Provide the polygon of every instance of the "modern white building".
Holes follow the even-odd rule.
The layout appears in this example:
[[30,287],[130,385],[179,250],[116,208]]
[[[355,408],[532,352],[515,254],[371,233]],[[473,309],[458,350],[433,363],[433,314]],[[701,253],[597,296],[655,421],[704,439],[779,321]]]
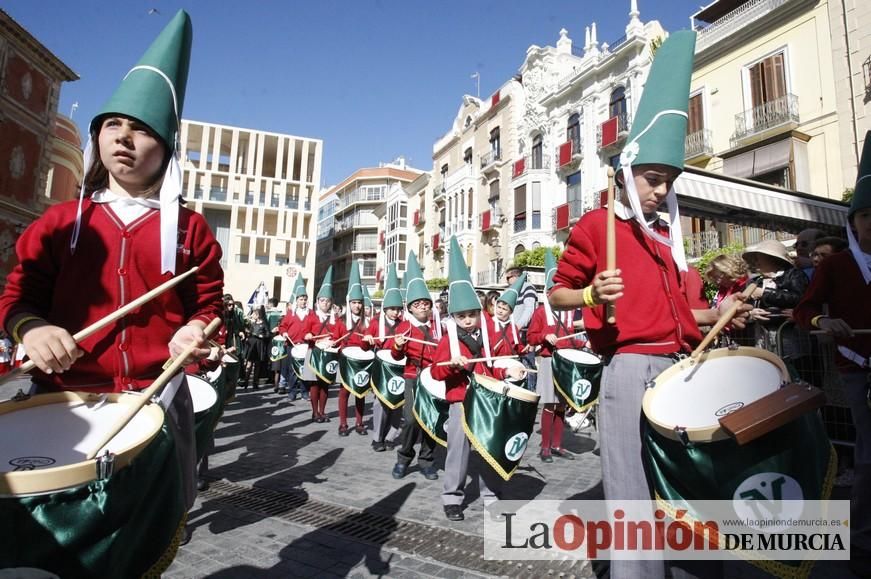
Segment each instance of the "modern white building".
[[313,277],[315,260],[313,241],[316,234],[316,222],[313,209],[321,173],[323,146],[322,140],[187,120],[182,120],[181,151],[185,198],[192,207],[205,216],[222,247],[226,291],[243,301],[264,281],[271,297],[285,301],[289,296],[295,276],[300,272],[308,280]]

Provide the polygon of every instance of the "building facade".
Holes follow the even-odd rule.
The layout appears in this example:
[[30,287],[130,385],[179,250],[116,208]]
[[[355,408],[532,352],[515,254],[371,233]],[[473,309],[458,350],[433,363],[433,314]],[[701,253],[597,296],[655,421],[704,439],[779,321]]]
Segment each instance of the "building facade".
[[54,133],[51,140],[51,151],[50,164],[46,182],[46,196],[53,201],[65,201],[77,198],[84,175],[83,163],[82,140],[77,126],[70,117],[57,113]]
[[318,228],[314,209],[322,165],[323,145],[322,140],[187,120],[182,120],[181,151],[185,198],[190,207],[204,215],[223,249],[222,267],[225,273],[225,290],[244,302],[263,281],[270,295],[284,301],[289,297],[296,275],[300,273],[308,280],[313,277],[315,264],[314,239]]
[[[324,205],[333,200],[332,216],[325,205],[323,215],[319,209],[318,257],[315,275],[315,287],[319,286],[328,267],[333,266],[332,290],[336,303],[345,303],[352,259],[359,261],[361,280],[371,295],[376,291],[379,278],[379,253],[389,256],[404,269],[404,261],[409,250],[410,218],[407,197],[402,188],[416,179],[422,172],[407,166],[401,157],[395,163],[385,163],[378,167],[359,169],[339,184],[329,189],[321,198]],[[386,218],[387,226],[379,228],[380,214]],[[392,204],[387,204],[389,192]]]
[[6,276],[16,262],[14,245],[21,232],[44,211],[51,201],[46,195],[47,179],[52,163],[52,154],[56,128],[55,121],[62,82],[78,80],[78,76],[66,65],[5,12],[0,9],[0,135],[0,253],[0,283],[5,283]]

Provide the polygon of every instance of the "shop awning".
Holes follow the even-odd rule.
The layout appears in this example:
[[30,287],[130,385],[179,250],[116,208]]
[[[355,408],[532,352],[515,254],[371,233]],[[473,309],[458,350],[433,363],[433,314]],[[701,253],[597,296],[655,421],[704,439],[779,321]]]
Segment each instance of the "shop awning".
[[842,202],[791,191],[728,176],[715,174],[688,166],[674,183],[682,215],[697,216],[739,223],[780,223],[787,229],[798,229],[819,225],[837,228],[843,227],[846,222],[848,205]]

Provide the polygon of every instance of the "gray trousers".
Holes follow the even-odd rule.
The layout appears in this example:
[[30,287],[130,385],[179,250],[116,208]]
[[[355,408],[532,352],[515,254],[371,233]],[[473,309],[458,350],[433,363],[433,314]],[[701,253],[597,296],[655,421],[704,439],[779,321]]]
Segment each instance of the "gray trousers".
[[402,408],[390,409],[379,400],[376,395],[373,400],[372,406],[373,412],[373,421],[372,438],[373,442],[395,442],[401,431],[400,427],[402,415]]
[[413,414],[416,379],[406,378],[404,396],[405,402],[402,408],[404,423],[398,438],[399,446],[397,452],[397,462],[407,466],[414,460],[415,452],[414,446],[419,440],[420,446],[418,457],[418,464],[423,468],[431,466],[434,460],[434,452],[437,442],[420,427]]
[[450,404],[448,423],[446,423],[447,439],[447,450],[445,462],[444,483],[442,499],[444,505],[462,505],[465,494],[466,475],[469,469],[470,458],[473,462],[473,472],[477,473],[481,499],[489,498],[496,499],[500,498],[504,481],[477,453],[470,457],[470,444],[462,427],[462,414],[461,403]]
[[850,406],[852,417],[856,432],[856,442],[854,450],[854,475],[851,498],[851,545],[865,551],[871,552],[871,411],[867,403],[868,374],[864,372],[844,372],[841,376],[845,389],[845,396]]

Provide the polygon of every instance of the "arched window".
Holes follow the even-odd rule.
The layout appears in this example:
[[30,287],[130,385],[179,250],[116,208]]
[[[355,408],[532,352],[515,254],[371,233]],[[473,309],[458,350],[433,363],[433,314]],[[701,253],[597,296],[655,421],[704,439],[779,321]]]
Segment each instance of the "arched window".
[[618,130],[623,131],[627,129],[627,112],[628,108],[626,98],[625,87],[619,86],[611,93],[609,105],[609,117],[611,118],[618,117]]
[[514,254],[516,256],[525,251],[525,248],[523,244],[519,244],[515,247]]
[[572,148],[573,152],[579,152],[581,149],[581,142],[580,138],[581,132],[581,117],[579,113],[575,113],[569,116],[566,134],[566,141],[570,141],[574,144]]
[[543,140],[541,135],[536,135],[533,139],[531,153],[531,169],[543,169]]

